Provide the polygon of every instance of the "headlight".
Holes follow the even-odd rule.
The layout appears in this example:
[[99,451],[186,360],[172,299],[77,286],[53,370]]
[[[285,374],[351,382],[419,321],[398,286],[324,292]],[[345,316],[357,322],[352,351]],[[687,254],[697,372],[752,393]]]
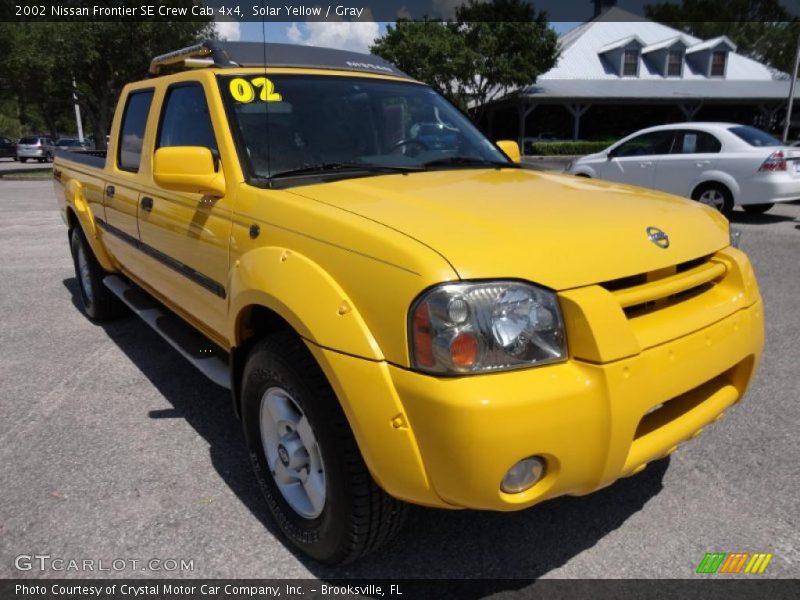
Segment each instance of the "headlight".
[[412,306],[409,318],[411,361],[413,368],[432,373],[459,374],[488,372],[556,362],[567,359],[566,344],[562,317],[556,296],[551,292],[530,284],[510,281],[444,284],[427,291]]

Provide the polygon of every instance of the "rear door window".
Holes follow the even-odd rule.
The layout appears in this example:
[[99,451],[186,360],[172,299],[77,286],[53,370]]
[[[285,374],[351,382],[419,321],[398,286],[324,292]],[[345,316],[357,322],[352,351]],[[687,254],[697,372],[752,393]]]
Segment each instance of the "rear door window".
[[153,89],[130,93],[127,99],[118,141],[118,153],[117,160],[119,168],[127,171],[138,172],[140,164],[145,131],[148,116],[153,97]]
[[706,132],[694,130],[684,130],[677,133],[675,141],[673,145],[672,154],[718,153],[721,151],[721,144],[715,136]]

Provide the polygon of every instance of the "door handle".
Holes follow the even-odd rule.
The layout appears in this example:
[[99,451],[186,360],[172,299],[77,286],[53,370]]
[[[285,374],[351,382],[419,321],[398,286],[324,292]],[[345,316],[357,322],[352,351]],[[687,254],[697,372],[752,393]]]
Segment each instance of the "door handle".
[[115,187],[110,185],[108,185],[105,189],[105,194],[110,198],[114,196],[115,191]]
[[697,167],[701,167],[708,166],[710,163],[710,161],[698,161],[696,164]]
[[141,206],[144,211],[149,212],[152,210],[153,206],[153,199],[150,197],[145,197],[147,196],[141,198]]
[[645,168],[653,165],[653,162],[651,161],[647,161],[643,162],[640,162],[640,166],[641,168]]

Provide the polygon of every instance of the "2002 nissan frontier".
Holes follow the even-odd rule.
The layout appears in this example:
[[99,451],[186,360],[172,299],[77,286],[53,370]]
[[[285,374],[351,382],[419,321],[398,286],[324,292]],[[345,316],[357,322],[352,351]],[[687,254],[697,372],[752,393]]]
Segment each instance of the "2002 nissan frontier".
[[523,509],[556,496],[586,494],[643,469],[701,432],[741,398],[758,364],[763,344],[762,302],[750,262],[731,242],[728,220],[705,205],[649,190],[521,169],[515,142],[491,142],[444,98],[377,57],[327,49],[269,44],[208,42],[153,59],[150,77],[126,86],[118,102],[107,153],[58,154],[53,181],[69,237],[85,313],[96,322],[116,317],[128,306],[212,380],[231,389],[256,475],[274,517],[288,538],[311,557],[330,564],[353,560],[389,540],[402,524],[406,504],[505,511]]

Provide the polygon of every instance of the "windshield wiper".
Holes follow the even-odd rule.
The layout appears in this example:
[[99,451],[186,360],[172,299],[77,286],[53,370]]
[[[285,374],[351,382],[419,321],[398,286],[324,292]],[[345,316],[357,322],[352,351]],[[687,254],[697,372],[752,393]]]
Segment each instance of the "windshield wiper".
[[343,171],[365,171],[372,172],[399,173],[418,171],[423,170],[419,167],[414,166],[384,165],[354,161],[352,162],[331,162],[308,164],[302,167],[279,172],[271,176],[270,179],[302,175]]
[[468,167],[475,166],[482,166],[496,168],[517,168],[518,165],[508,162],[496,161],[464,156],[452,156],[433,160],[423,163],[422,167],[457,166],[464,166]]

